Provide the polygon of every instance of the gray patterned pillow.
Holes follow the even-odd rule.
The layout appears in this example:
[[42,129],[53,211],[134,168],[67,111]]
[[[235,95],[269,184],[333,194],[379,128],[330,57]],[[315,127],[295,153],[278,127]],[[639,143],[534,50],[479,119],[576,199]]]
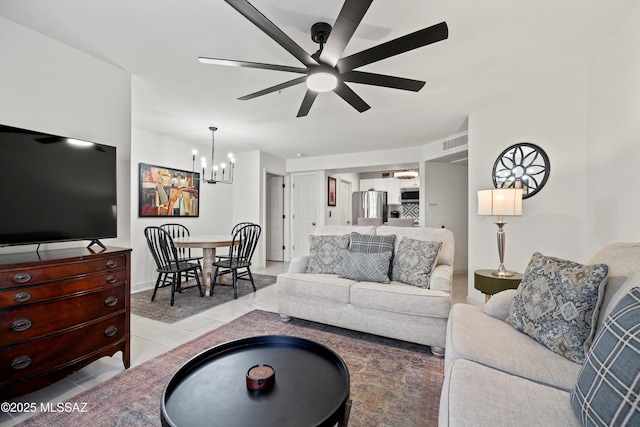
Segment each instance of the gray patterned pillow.
[[350,236],[346,234],[344,235],[310,235],[310,251],[309,258],[306,269],[306,273],[337,274],[341,263],[341,256],[340,251],[349,247]]
[[394,247],[395,235],[377,235],[363,234],[356,232],[352,232],[351,237],[350,250],[353,252],[376,253],[384,252],[388,251],[393,252]]
[[552,257],[546,257],[536,251],[527,267],[510,308],[506,322],[518,330],[530,336],[551,350],[574,362],[582,364],[594,334],[596,317],[604,292],[604,284],[608,275],[608,268],[607,264],[584,265],[574,262]]
[[376,253],[368,253],[354,252],[347,250],[342,250],[342,265],[338,277],[361,281],[375,282],[388,284],[390,282],[388,274],[391,255],[392,253],[388,251]]
[[439,252],[442,246],[442,242],[438,241],[427,241],[419,240],[403,237],[400,241],[397,252],[394,257],[392,272],[392,279],[407,284],[423,288],[429,288],[430,282],[430,276],[435,266]]

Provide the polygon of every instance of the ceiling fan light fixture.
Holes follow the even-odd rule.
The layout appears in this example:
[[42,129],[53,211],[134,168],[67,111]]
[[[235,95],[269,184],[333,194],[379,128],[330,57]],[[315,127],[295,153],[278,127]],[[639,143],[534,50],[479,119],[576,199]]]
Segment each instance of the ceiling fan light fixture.
[[338,81],[336,72],[332,68],[326,67],[318,67],[308,71],[306,82],[308,89],[317,92],[325,92],[332,91],[337,85]]

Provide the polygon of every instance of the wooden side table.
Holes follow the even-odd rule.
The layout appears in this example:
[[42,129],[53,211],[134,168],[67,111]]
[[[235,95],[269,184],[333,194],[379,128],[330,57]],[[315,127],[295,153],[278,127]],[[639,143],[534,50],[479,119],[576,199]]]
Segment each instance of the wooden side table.
[[485,294],[485,303],[489,300],[492,295],[507,289],[516,289],[523,277],[522,273],[517,273],[511,277],[493,275],[491,269],[484,270],[476,270],[474,273],[474,288]]

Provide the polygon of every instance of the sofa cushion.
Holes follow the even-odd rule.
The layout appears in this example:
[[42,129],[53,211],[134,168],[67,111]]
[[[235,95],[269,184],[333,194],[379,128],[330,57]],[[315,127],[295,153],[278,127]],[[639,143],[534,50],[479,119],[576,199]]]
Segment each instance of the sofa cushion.
[[280,273],[277,279],[277,289],[279,294],[286,294],[311,299],[329,301],[346,304],[350,303],[350,288],[356,282],[352,280],[339,278],[337,275],[325,274],[291,273]]
[[396,253],[393,260],[392,275],[393,280],[422,288],[429,288],[430,277],[437,260],[438,254],[442,246],[442,242],[438,241],[427,241],[419,240],[403,237],[400,242]]
[[388,276],[390,261],[392,253],[388,251],[377,253],[366,253],[354,252],[347,250],[341,250],[342,261],[338,277],[360,281],[367,281],[383,283],[389,283],[390,281]]
[[598,310],[604,294],[604,284],[608,274],[607,264],[585,265],[553,257],[545,256],[536,252],[532,257],[526,269],[511,306],[506,321],[516,329],[527,334],[551,350],[577,363],[583,363],[594,333]]
[[635,288],[622,298],[605,321],[603,329],[599,332],[578,378],[578,382],[572,393],[571,401],[574,411],[584,425],[630,425],[640,425],[640,411],[639,407],[640,389],[640,288]]
[[359,282],[351,286],[351,292],[350,301],[353,306],[379,310],[389,312],[428,317],[434,317],[446,319],[451,308],[450,293],[411,286],[398,282],[393,281],[389,284],[385,284],[369,282]]
[[340,250],[348,248],[350,237],[347,233],[346,235],[309,235],[310,245],[310,250],[309,257],[306,268],[306,273],[337,274],[341,263],[341,255]]
[[352,232],[350,236],[351,239],[349,249],[353,252],[375,253],[386,252],[393,252],[394,248],[395,235],[380,236],[372,234],[363,234],[356,232]]
[[621,242],[608,244],[599,250],[587,263],[591,264],[606,263],[609,267],[609,274],[605,288],[605,294],[601,306],[596,328],[596,333],[603,327],[603,323],[607,316],[623,296],[627,294],[630,289],[640,285],[640,242],[633,243]]
[[452,307],[447,326],[445,362],[445,369],[456,359],[463,358],[496,368],[496,369],[565,390],[570,392],[576,383],[581,366],[551,351],[527,335],[518,331],[503,321],[484,314],[482,308],[460,302]]
[[375,232],[378,235],[389,235],[393,234],[396,236],[395,243],[395,252],[397,253],[399,244],[402,238],[406,237],[418,240],[433,241],[440,241],[443,243],[442,248],[438,257],[437,264],[444,264],[453,266],[455,249],[455,243],[453,234],[450,230],[442,228],[420,227],[407,227],[385,226],[378,226]]
[[438,425],[452,427],[485,426],[515,426],[522,427],[561,426],[565,427],[580,426],[579,420],[574,415],[569,402],[569,392],[561,390],[531,381],[469,361],[463,359],[455,361],[446,376],[442,392]]

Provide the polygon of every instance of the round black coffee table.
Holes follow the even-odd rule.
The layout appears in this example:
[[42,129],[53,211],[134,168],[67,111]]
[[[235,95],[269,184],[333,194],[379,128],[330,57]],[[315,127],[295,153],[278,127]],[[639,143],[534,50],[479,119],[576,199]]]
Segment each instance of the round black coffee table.
[[[184,364],[172,377],[164,388],[161,404],[161,421],[163,426],[223,426],[227,427],[274,426],[332,426],[343,419],[350,393],[350,379],[348,369],[344,362],[336,353],[324,346],[310,340],[287,336],[258,336],[224,343],[205,351]],[[253,390],[248,387],[246,378],[248,370],[257,365],[269,365],[275,372],[275,382],[264,390]]]

